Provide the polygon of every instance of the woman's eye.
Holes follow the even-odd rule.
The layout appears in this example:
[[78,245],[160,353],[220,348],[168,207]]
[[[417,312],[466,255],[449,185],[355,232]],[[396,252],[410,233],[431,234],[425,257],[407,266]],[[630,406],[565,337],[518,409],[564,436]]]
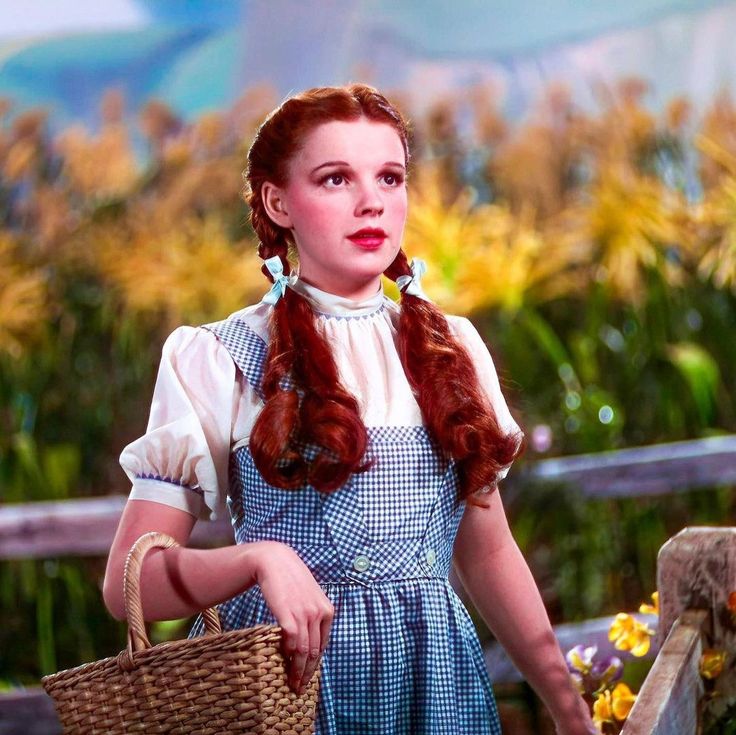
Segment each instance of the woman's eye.
[[323,179],[322,183],[325,184],[329,183],[335,186],[339,186],[343,182],[344,178],[343,175],[335,173],[336,174],[329,174]]
[[401,184],[403,180],[401,176],[396,174],[388,173],[383,176],[384,180],[388,185],[393,187]]

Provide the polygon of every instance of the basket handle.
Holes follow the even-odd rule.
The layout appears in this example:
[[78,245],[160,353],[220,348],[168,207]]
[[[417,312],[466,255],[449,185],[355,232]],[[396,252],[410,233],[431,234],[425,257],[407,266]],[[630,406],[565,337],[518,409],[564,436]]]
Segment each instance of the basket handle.
[[[151,550],[157,548],[165,549],[181,545],[169,535],[159,532],[148,532],[137,539],[127,555],[124,572],[124,599],[128,629],[128,649],[120,654],[120,663],[125,669],[133,668],[133,653],[151,647],[146,631],[141,602],[140,579],[142,565],[145,555]],[[215,635],[222,632],[219,616],[215,607],[209,607],[202,612],[206,635]]]

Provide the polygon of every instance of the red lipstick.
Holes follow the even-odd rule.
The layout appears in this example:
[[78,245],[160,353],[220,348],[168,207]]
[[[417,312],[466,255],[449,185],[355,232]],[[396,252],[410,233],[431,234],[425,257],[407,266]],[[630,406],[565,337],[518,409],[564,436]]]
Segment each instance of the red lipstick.
[[381,228],[362,228],[347,237],[356,244],[366,249],[376,249],[381,246],[387,235]]

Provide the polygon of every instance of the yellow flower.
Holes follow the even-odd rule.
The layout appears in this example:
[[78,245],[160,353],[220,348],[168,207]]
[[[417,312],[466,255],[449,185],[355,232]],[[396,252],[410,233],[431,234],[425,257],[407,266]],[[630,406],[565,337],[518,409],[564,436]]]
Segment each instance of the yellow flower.
[[708,680],[717,678],[722,672],[726,657],[726,652],[722,650],[712,649],[706,649],[703,653],[700,660],[699,669],[701,676]]
[[248,241],[232,242],[225,219],[214,213],[203,219],[192,217],[182,219],[176,228],[164,229],[157,220],[132,225],[129,229],[102,227],[94,231],[94,247],[97,252],[96,266],[107,282],[114,287],[131,313],[164,313],[166,324],[201,322],[226,315],[261,297],[271,285],[260,270],[261,262],[257,257],[255,243]]
[[57,138],[55,142],[56,147],[63,157],[63,174],[72,189],[86,197],[103,199],[108,197],[125,196],[131,192],[138,181],[138,168],[130,141],[128,131],[122,123],[106,124],[96,136],[90,135],[83,126],[75,125],[63,131]]
[[609,641],[614,642],[614,646],[619,650],[629,651],[635,656],[639,657],[643,656],[648,652],[650,645],[650,636],[654,633],[646,624],[642,623],[629,614],[625,613],[618,613],[609,629]]
[[649,605],[645,603],[642,603],[639,608],[639,612],[643,614],[650,614],[659,615],[659,601],[658,590],[651,594],[651,598],[654,604],[653,605]]
[[602,727],[603,723],[613,722],[613,715],[611,699],[611,693],[608,689],[599,694],[593,705],[593,722],[602,732]]
[[571,206],[565,214],[568,222],[568,237],[580,240],[590,249],[589,257],[597,280],[607,283],[614,295],[626,301],[640,303],[646,293],[645,272],[652,268],[659,268],[668,284],[676,285],[682,282],[683,272],[677,261],[665,257],[667,244],[679,241],[678,215],[682,207],[682,197],[654,178],[643,176],[624,165],[610,165],[603,169],[596,180],[590,185],[588,197]]
[[613,691],[605,690],[599,694],[593,705],[593,722],[600,729],[604,723],[613,723],[614,719],[619,721],[623,721],[627,718],[636,699],[636,695],[632,693],[629,687],[625,683],[621,682],[616,685]]
[[702,202],[692,208],[692,222],[696,235],[689,249],[690,259],[696,262],[699,275],[703,278],[709,278],[717,288],[727,288],[736,289],[736,246],[734,239],[736,232],[736,155],[721,143],[701,133],[695,140],[695,145],[705,156],[705,162],[718,168],[719,172],[712,184],[706,188]]
[[448,202],[446,187],[441,176],[442,170],[431,164],[424,164],[415,171],[410,187],[411,202],[404,246],[406,253],[425,259],[429,267],[423,283],[435,302],[457,314],[466,314],[483,308],[498,307],[513,313],[530,300],[544,300],[580,291],[583,273],[578,254],[564,238],[553,237],[538,228],[533,208],[527,208],[516,214],[507,203],[477,204],[473,190],[464,189]]
[[22,357],[26,352],[30,339],[41,330],[50,310],[47,278],[42,269],[35,269],[25,264],[20,257],[18,245],[7,233],[0,233],[0,357],[7,355],[15,359]]
[[636,700],[636,695],[632,693],[629,687],[625,683],[621,682],[616,685],[613,691],[611,697],[612,702],[611,706],[613,715],[617,720],[622,721],[627,718]]

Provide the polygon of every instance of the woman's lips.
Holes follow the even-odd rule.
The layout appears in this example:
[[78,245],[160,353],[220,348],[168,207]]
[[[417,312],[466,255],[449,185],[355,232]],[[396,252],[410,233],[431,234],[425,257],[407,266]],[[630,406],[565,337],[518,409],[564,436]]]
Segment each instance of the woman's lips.
[[361,247],[368,249],[375,249],[380,247],[387,236],[385,232],[380,229],[367,228],[365,229],[354,233],[347,238]]
[[376,249],[380,247],[385,239],[385,236],[377,235],[368,235],[364,236],[349,236],[349,239],[357,245],[366,249]]

